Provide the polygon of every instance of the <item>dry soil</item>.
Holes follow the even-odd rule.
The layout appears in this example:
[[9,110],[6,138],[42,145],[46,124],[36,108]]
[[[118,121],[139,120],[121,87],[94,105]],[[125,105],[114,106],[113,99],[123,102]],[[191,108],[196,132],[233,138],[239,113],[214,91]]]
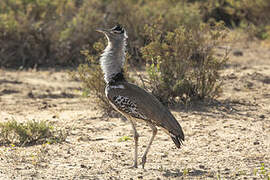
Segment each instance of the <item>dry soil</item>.
[[[224,91],[216,101],[205,103],[196,103],[189,107],[180,106],[173,108],[172,112],[183,128],[186,138],[184,145],[180,150],[175,147],[171,139],[164,132],[159,131],[149,153],[145,169],[140,168],[134,169],[128,168],[133,164],[134,143],[133,139],[125,141],[119,141],[120,137],[127,136],[132,137],[132,129],[130,123],[119,118],[107,118],[89,99],[81,97],[80,83],[70,79],[66,70],[43,70],[15,71],[0,69],[0,121],[2,122],[14,119],[21,122],[29,120],[45,120],[53,123],[55,127],[65,130],[68,134],[66,141],[62,143],[30,146],[26,147],[0,147],[0,179],[220,179],[267,179],[267,172],[269,179],[270,167],[270,47],[255,43],[236,43],[231,45],[232,49],[229,63],[222,72],[222,78],[224,82]],[[140,135],[139,144],[139,163],[151,135],[151,129],[143,124],[138,124],[138,131]],[[262,170],[264,162],[265,171]]]

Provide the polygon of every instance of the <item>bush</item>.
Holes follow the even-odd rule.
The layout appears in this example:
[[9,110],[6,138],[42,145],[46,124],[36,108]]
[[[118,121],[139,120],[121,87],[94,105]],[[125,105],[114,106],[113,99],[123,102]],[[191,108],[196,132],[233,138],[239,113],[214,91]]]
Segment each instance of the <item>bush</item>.
[[99,0],[92,0],[90,1],[82,1],[81,5],[75,8],[76,14],[70,16],[66,23],[64,27],[60,29],[58,41],[59,45],[59,50],[57,51],[57,55],[58,59],[61,59],[70,64],[76,66],[81,63],[85,63],[83,53],[82,55],[81,50],[88,49],[91,54],[95,53],[97,51],[93,47],[94,43],[99,40],[100,36],[96,30],[98,27],[103,26],[103,9],[106,4]]
[[[189,24],[185,26],[181,25],[173,31],[163,31],[165,19],[162,18],[150,25],[146,25],[144,34],[149,42],[145,47],[142,47],[141,52],[145,61],[147,62],[147,70],[149,81],[148,86],[152,93],[164,103],[173,103],[182,101],[184,102],[197,99],[213,98],[218,95],[221,90],[221,83],[219,79],[219,71],[223,66],[227,60],[227,54],[219,58],[214,55],[214,49],[226,35],[226,31],[224,25],[220,23],[211,26],[208,24],[199,23],[198,25]],[[104,92],[105,84],[99,61],[99,56],[105,47],[104,43],[98,42],[94,44],[95,53],[91,54],[87,50],[82,51],[88,62],[87,64],[81,64],[78,69],[78,73],[73,73],[74,76],[79,78],[82,82],[83,88],[83,95],[86,96],[90,95],[98,106],[110,115],[113,110],[106,97]],[[107,41],[104,38],[103,42]]]
[[161,16],[167,20],[163,27],[168,30],[176,27],[183,22],[193,22],[200,21],[199,12],[195,6],[182,2],[161,0],[155,1],[139,1],[129,0],[123,1],[119,0],[111,1],[101,1],[97,0],[85,1],[78,0],[74,1],[67,1],[57,0],[53,1],[45,0],[46,1],[33,0],[29,1],[19,0],[17,1],[0,1],[0,66],[17,68],[21,66],[23,67],[44,66],[67,65],[77,65],[83,62],[84,58],[80,52],[83,49],[88,49],[90,53],[94,55],[95,51],[92,47],[95,42],[97,42],[100,36],[94,30],[99,27],[111,27],[118,23],[124,24],[129,36],[128,47],[129,54],[133,57],[130,63],[136,66],[143,64],[141,56],[140,47],[144,46],[146,42],[144,30],[144,24],[149,24],[155,19]]
[[269,18],[270,14],[270,5],[269,0],[256,0],[258,1],[250,0],[210,0],[202,3],[201,4],[202,13],[205,21],[207,21],[212,18],[216,20],[216,21],[220,21],[220,20],[224,21],[227,26],[232,27],[238,26],[242,26],[242,24],[247,24],[262,25],[269,24],[270,22]]
[[0,144],[3,145],[11,145],[11,144],[19,146],[24,146],[38,144],[50,143],[61,142],[65,140],[66,136],[67,135],[64,135],[62,131],[55,131],[53,127],[49,124],[44,121],[39,122],[33,121],[29,121],[25,123],[18,123],[18,122],[14,120],[3,123],[0,123]]
[[83,0],[53,0],[2,0],[0,3],[0,66],[14,68],[22,67],[55,66],[76,66],[84,61],[84,56],[80,53],[81,49],[88,49],[90,54],[94,55],[95,51],[93,48],[94,43],[98,41],[100,37],[94,30],[99,27],[111,27],[117,23],[123,24],[128,31],[129,38],[128,45],[128,51],[131,57],[130,65],[139,66],[146,64],[139,49],[150,41],[145,34],[144,29],[144,24],[150,24],[160,17],[164,19],[162,26],[163,31],[172,31],[180,25],[188,26],[203,21],[221,20],[231,27],[243,27],[250,30],[251,35],[264,40],[270,36],[269,27],[270,5],[269,0],[203,0],[194,0],[190,1],[184,0],[177,1],[173,0],[142,0],[138,1],[130,0],[93,0],[89,1]]
[[[142,20],[149,23],[142,30],[138,30],[138,39],[142,39],[140,47],[137,44],[132,47],[136,48],[142,48],[139,56],[143,56],[143,61],[147,63],[147,70],[149,77],[149,87],[153,94],[159,98],[164,103],[180,101],[177,98],[185,101],[197,98],[202,99],[209,97],[213,97],[218,94],[220,85],[218,81],[219,77],[218,71],[226,61],[227,57],[220,59],[214,57],[213,52],[214,47],[218,45],[218,41],[224,37],[223,31],[224,27],[222,23],[212,27],[209,25],[200,23],[200,17],[198,8],[184,3],[174,3],[175,6],[169,12],[165,10],[163,12],[161,7],[171,7],[171,2],[166,4],[165,1],[146,1],[150,4],[143,6],[145,11],[149,13],[149,20]],[[96,104],[110,115],[113,110],[106,97],[104,92],[105,84],[99,62],[99,57],[105,47],[104,43],[98,42],[93,45],[95,51],[84,50],[83,52],[88,62],[87,64],[81,64],[78,69],[78,74],[73,74],[82,81],[83,89],[83,94],[92,96]],[[135,8],[134,12],[139,13],[137,17],[126,16],[124,22],[127,22],[127,27],[131,25],[128,18],[133,18],[134,26],[138,24],[136,20],[140,19],[140,11]],[[132,6],[133,1],[117,2],[120,7],[124,6]],[[128,30],[129,42],[131,41],[130,37],[136,39],[133,33],[130,34],[130,29],[126,28]],[[159,6],[149,6],[153,3]],[[162,15],[154,14],[158,11]],[[129,58],[133,61],[134,55]],[[183,43],[183,47],[178,45]],[[135,32],[136,28],[131,30]],[[107,41],[104,38],[103,42]]]
[[144,59],[142,59],[140,48],[149,42],[144,31],[144,24],[151,24],[155,20],[161,16],[164,20],[162,25],[164,30],[173,30],[181,24],[195,24],[201,21],[201,17],[199,11],[199,6],[191,4],[185,3],[185,1],[151,0],[147,1],[121,0],[115,0],[109,3],[104,12],[105,14],[105,21],[108,27],[114,26],[116,22],[121,22],[125,27],[128,32],[128,51],[131,57],[130,64],[138,67],[140,65],[145,65]]
[[82,4],[78,3],[80,1],[67,1],[57,0],[53,1],[47,0],[42,1],[36,0],[25,1],[21,0],[17,1],[11,1],[0,1],[0,66],[11,68],[28,67],[66,65],[77,65],[83,62],[83,58],[80,53],[81,47],[92,47],[93,43],[97,40],[97,35],[94,30],[97,26],[97,24],[101,24],[102,14],[97,12],[99,10],[96,6],[102,8],[101,1],[86,1]]
[[64,25],[65,22],[54,21],[62,16],[67,17],[67,13],[70,9],[69,8],[72,4],[62,1],[51,1],[47,0],[43,1],[34,0],[28,1],[15,1],[0,1],[0,66],[17,68],[21,66],[26,67],[30,67],[42,65],[44,66],[60,64],[61,60],[57,59],[56,53],[58,46],[56,42],[58,42],[57,38],[57,33],[59,28]]
[[213,98],[220,92],[219,71],[220,70],[228,58],[226,53],[221,59],[214,56],[214,49],[226,35],[224,25],[220,23],[213,26],[201,23],[196,26],[180,26],[172,31],[164,31],[161,25],[163,20],[162,19],[152,25],[146,25],[145,30],[150,40],[149,44],[142,48],[143,57],[147,62],[147,72],[150,80],[149,85],[152,93],[164,103],[172,103],[182,101],[184,102],[195,99],[203,99],[208,97]]

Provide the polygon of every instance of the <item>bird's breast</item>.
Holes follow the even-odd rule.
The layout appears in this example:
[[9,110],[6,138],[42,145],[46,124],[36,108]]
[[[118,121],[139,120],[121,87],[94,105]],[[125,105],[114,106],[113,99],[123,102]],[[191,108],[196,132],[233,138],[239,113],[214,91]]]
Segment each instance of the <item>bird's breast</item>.
[[109,91],[113,89],[125,89],[124,85],[120,84],[118,85],[107,85],[105,89],[105,94],[108,99],[108,97]]

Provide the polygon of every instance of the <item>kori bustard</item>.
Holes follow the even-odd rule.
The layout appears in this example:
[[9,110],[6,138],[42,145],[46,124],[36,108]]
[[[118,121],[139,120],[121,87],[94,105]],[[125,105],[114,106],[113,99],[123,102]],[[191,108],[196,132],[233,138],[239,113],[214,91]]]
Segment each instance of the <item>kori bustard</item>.
[[146,157],[152,143],[157,133],[157,126],[161,127],[172,139],[178,149],[184,140],[184,135],[180,125],[170,111],[165,107],[152,95],[143,89],[131,83],[127,82],[123,74],[123,67],[125,60],[126,40],[128,36],[127,35],[126,30],[119,25],[117,25],[111,29],[99,29],[96,31],[104,33],[108,41],[108,44],[100,58],[101,67],[103,72],[106,83],[105,93],[111,105],[131,122],[134,133],[135,147],[135,154],[133,167],[137,168],[138,148],[138,141],[139,135],[136,129],[136,121],[142,121],[148,124],[152,130],[152,136],[142,158],[142,167],[144,168],[146,161]]

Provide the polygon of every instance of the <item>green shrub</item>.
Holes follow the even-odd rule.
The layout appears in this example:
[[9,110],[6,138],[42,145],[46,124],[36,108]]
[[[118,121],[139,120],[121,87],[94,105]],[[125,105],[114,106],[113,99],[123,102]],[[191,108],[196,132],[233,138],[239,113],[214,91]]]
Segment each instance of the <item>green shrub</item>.
[[[244,27],[244,29],[249,29],[250,35],[261,39],[265,39],[269,38],[269,27],[270,5],[269,0],[194,0],[190,1],[184,0],[141,0],[137,1],[133,0],[93,0],[89,1],[79,0],[13,0],[0,0],[0,66],[13,68],[24,67],[47,66],[53,67],[57,65],[66,66],[76,66],[84,61],[84,56],[80,53],[81,49],[88,49],[90,54],[94,55],[95,51],[92,46],[100,37],[94,29],[101,27],[111,27],[117,23],[123,24],[128,31],[129,40],[128,43],[128,51],[131,57],[130,65],[139,66],[146,64],[139,49],[150,41],[144,31],[144,24],[150,24],[160,17],[164,19],[162,26],[162,31],[174,31],[179,25],[183,25],[187,28],[202,21],[223,20],[229,27]],[[256,28],[249,28],[252,26]]]
[[244,29],[248,30],[246,31],[251,39],[254,39],[254,37],[259,38],[257,39],[263,40],[270,39],[270,25],[261,25],[255,26],[254,24],[250,24],[247,28],[247,25]]
[[16,68],[20,66],[26,67],[41,66],[70,65],[77,65],[83,62],[84,58],[80,52],[83,49],[88,49],[90,54],[94,53],[93,45],[100,37],[95,30],[100,27],[111,27],[118,23],[123,24],[128,31],[129,40],[128,43],[128,49],[129,53],[132,57],[130,63],[136,66],[143,64],[141,56],[140,47],[144,46],[147,42],[144,31],[144,24],[150,24],[152,21],[160,16],[167,20],[163,25],[164,29],[168,30],[176,27],[184,22],[195,22],[200,21],[198,7],[181,1],[152,0],[148,1],[121,0],[107,1],[92,0],[90,1],[69,1],[58,0],[52,1],[46,0],[42,1],[36,0],[27,1],[21,0],[13,1],[0,1],[0,66]]
[[96,29],[103,25],[103,10],[106,4],[99,0],[92,0],[90,1],[84,1],[80,6],[76,8],[76,13],[71,15],[67,21],[64,27],[59,30],[59,35],[58,39],[59,49],[57,52],[57,58],[62,59],[69,63],[73,65],[77,65],[81,63],[85,63],[84,58],[81,52],[82,49],[88,49],[92,55],[95,51],[93,47],[94,43],[100,38],[100,34],[96,33]]
[[58,131],[54,130],[53,126],[52,126],[44,121],[36,122],[38,121],[29,121],[25,123],[18,123],[17,121],[13,120],[12,121],[4,122],[5,123],[0,123],[0,144],[3,145],[11,145],[11,144],[19,146],[24,146],[38,144],[49,143],[53,143],[60,142],[65,140],[66,136],[62,131]]
[[62,60],[57,57],[56,52],[59,51],[58,36],[59,28],[63,28],[69,13],[74,5],[69,1],[63,1],[59,0],[53,1],[46,0],[42,1],[37,0],[25,1],[21,0],[17,1],[13,0],[11,1],[0,1],[0,66],[16,68],[20,66],[27,67],[40,66],[38,65],[49,66],[53,66],[57,64],[61,64]]
[[[223,26],[216,27],[216,31],[212,30],[208,36],[200,36],[200,34],[210,31],[209,26],[205,27],[201,26],[201,29],[197,29],[198,24],[200,24],[200,18],[198,6],[192,6],[183,2],[165,1],[162,0],[158,1],[148,1],[140,6],[142,10],[136,6],[135,1],[114,1],[115,3],[108,7],[109,10],[107,20],[113,23],[118,21],[123,22],[128,32],[129,49],[134,49],[130,53],[138,52],[129,56],[128,62],[134,63],[134,56],[143,57],[144,62],[148,64],[148,72],[151,84],[150,88],[156,96],[165,102],[172,102],[177,97],[185,98],[185,94],[190,98],[196,96],[202,98],[215,94],[218,90],[217,83],[212,82],[218,79],[216,70],[224,62],[219,62],[213,63],[216,59],[212,56],[213,48],[202,48],[204,45],[215,46],[221,35],[218,31],[222,29]],[[78,73],[73,73],[74,76],[79,78],[82,82],[84,96],[90,95],[96,104],[102,109],[110,115],[113,110],[108,102],[104,92],[105,84],[99,62],[99,57],[105,47],[105,45],[99,41],[93,45],[92,50],[87,49],[82,51],[86,58],[88,63],[79,65]],[[212,67],[217,68],[208,73],[201,72],[199,75],[197,69],[202,71]],[[125,16],[121,16],[121,7],[126,7],[123,11],[128,14]],[[159,61],[161,57],[171,58],[167,61]],[[187,66],[193,67],[193,71],[186,70]],[[203,64],[204,68],[197,68],[199,63]],[[142,22],[152,25],[141,26]],[[203,86],[213,86],[210,90]],[[195,81],[194,77],[198,74],[199,77]],[[185,46],[178,47],[179,42]],[[192,66],[189,60],[191,59],[194,61]],[[170,84],[178,83],[172,88]],[[193,59],[188,56],[194,53]],[[178,32],[176,40],[174,32]],[[137,49],[144,47],[139,53]],[[184,27],[189,30],[182,31]],[[180,55],[184,50],[184,56]],[[130,7],[134,7],[132,12]],[[102,42],[107,41],[103,38]],[[160,19],[158,22],[154,19]],[[176,59],[182,59],[180,62]],[[199,56],[203,57],[202,61]],[[161,77],[164,79],[160,82]],[[173,45],[177,45],[174,49]],[[205,75],[208,77],[200,77]],[[170,11],[167,10],[171,7]]]
[[269,18],[270,14],[270,5],[269,0],[255,0],[257,1],[251,0],[210,0],[204,2],[200,4],[202,11],[203,16],[206,21],[213,18],[217,21],[221,21],[220,20],[224,21],[226,25],[231,27],[240,26],[244,23],[245,24],[249,24],[251,23],[255,25],[262,25],[269,24],[270,22]]
[[181,24],[191,24],[195,24],[202,20],[201,19],[198,5],[189,4],[182,1],[154,0],[144,1],[124,0],[126,1],[119,0],[115,0],[109,3],[105,11],[105,21],[109,28],[110,27],[114,26],[117,21],[123,24],[128,32],[128,51],[131,57],[129,63],[136,66],[145,64],[145,61],[143,61],[141,52],[140,48],[145,45],[148,41],[147,37],[144,31],[144,24],[150,24],[157,18],[161,17],[165,20],[162,25],[164,30],[173,30]]
[[47,0],[42,1],[36,0],[26,1],[20,0],[18,1],[0,1],[0,66],[17,68],[21,66],[24,67],[45,66],[66,65],[77,65],[83,62],[83,58],[80,52],[82,47],[92,47],[93,43],[97,40],[97,34],[94,30],[101,23],[102,15],[100,8],[103,6],[99,0],[86,1],[82,4],[78,4],[77,1],[57,0],[53,1]]
[[142,49],[143,58],[148,62],[147,70],[150,81],[149,85],[153,94],[165,103],[171,102],[188,101],[194,99],[203,99],[208,97],[212,98],[217,95],[220,90],[219,71],[227,60],[227,53],[221,58],[214,56],[214,48],[219,44],[221,39],[225,37],[224,25],[220,23],[213,26],[201,23],[196,26],[180,26],[173,31],[164,31],[161,25],[162,23],[163,19],[161,19],[152,25],[146,25],[145,30],[151,42]]

